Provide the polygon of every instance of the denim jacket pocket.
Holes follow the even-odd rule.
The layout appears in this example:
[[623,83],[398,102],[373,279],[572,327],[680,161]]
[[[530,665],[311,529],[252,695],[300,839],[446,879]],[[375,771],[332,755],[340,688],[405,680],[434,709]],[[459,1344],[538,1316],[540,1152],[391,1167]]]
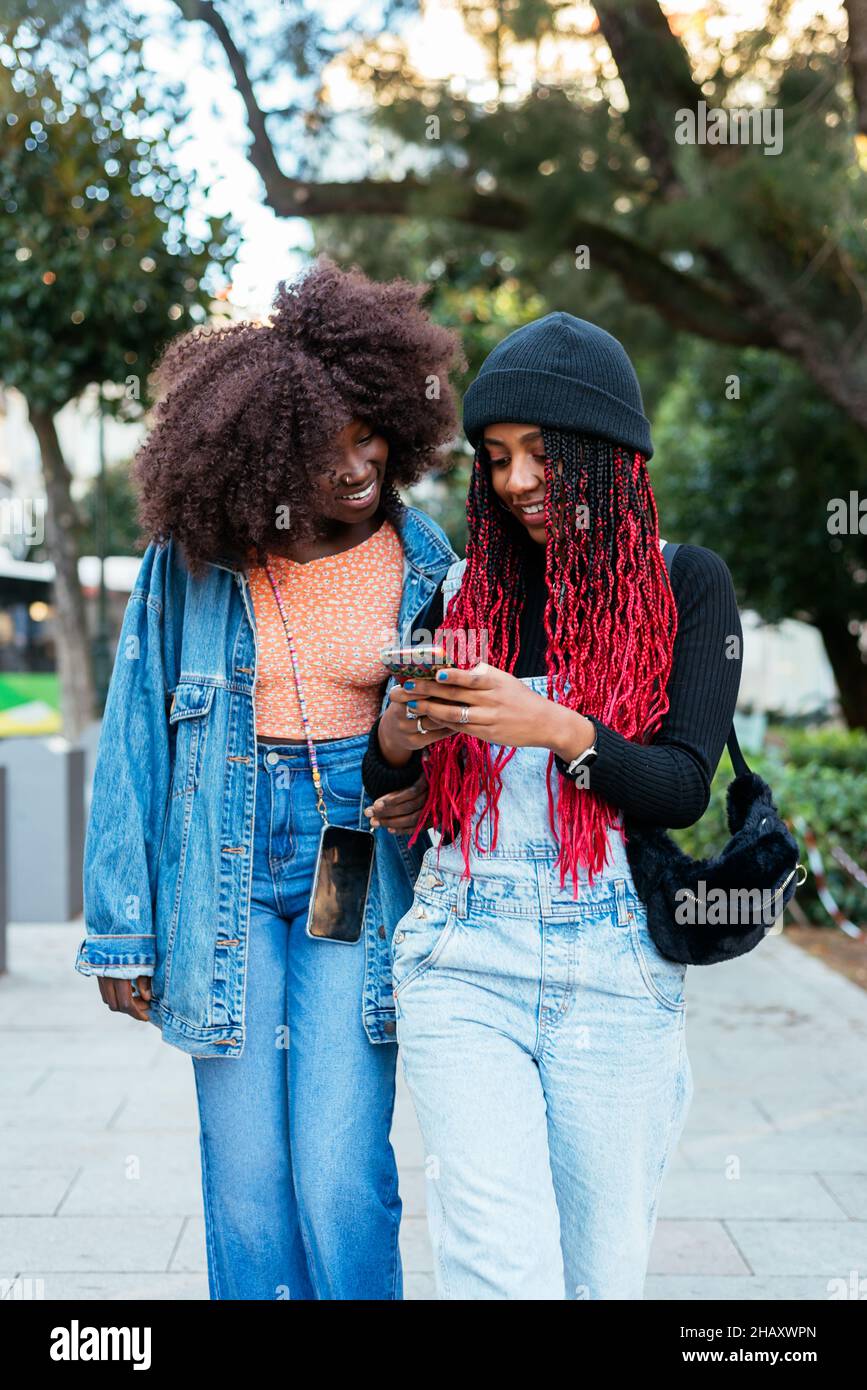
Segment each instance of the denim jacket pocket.
[[213,703],[215,686],[180,681],[174,690],[169,712],[169,726],[176,730],[176,742],[174,750],[174,773],[172,785],[172,796],[182,796],[196,790],[201,774],[207,730],[207,718]]

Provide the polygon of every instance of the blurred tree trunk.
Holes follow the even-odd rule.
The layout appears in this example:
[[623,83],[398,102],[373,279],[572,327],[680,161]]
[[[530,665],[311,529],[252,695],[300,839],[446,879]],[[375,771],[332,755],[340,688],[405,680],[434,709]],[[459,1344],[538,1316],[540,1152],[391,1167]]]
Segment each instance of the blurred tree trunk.
[[87,629],[84,600],[78,576],[78,550],[75,531],[76,517],[71,492],[71,478],[62,453],[52,412],[28,403],[30,421],[39,442],[46,493],[46,547],[55,567],[54,590],[55,615],[53,630],[61,699],[61,711],[64,735],[74,743],[96,715],[91,649]]
[[844,0],[848,18],[848,44],[849,66],[852,78],[853,93],[858,113],[858,129],[863,134],[867,134],[867,0]]
[[839,613],[818,615],[816,621],[837,685],[843,717],[850,728],[867,728],[867,664],[860,650],[857,637],[850,633],[847,625]]

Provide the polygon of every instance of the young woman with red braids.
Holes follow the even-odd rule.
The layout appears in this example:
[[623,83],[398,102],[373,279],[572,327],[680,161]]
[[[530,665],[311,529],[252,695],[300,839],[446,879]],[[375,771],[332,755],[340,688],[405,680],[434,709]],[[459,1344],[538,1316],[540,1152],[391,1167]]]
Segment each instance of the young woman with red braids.
[[374,726],[363,766],[364,785],[375,797],[427,773],[428,795],[414,835],[431,826],[440,838],[425,854],[411,909],[397,923],[392,942],[399,1050],[429,1156],[428,1208],[440,1297],[458,1299],[641,1299],[661,1184],[693,1095],[693,1079],[685,1045],[684,966],[661,956],[648,933],[646,910],[635,889],[626,848],[631,823],[681,827],[700,819],[733,716],[740,677],[741,628],[730,572],[713,550],[680,545],[669,582],[647,466],[653,448],[634,369],[621,344],[594,324],[557,312],[510,334],[490,355],[464,401],[464,428],[476,451],[468,499],[468,557],[454,564],[421,622],[451,658],[460,650],[454,634],[487,644],[486,660],[473,668],[459,659],[432,678],[392,686],[390,704]]

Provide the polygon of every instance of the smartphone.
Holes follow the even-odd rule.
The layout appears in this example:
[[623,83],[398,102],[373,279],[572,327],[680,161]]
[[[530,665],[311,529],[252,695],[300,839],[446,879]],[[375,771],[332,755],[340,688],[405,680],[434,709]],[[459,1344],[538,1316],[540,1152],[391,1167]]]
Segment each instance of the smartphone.
[[417,644],[413,646],[384,648],[380,653],[380,660],[390,673],[400,681],[416,677],[423,678],[431,675],[439,667],[450,665],[443,649],[435,644]]
[[373,832],[329,824],[323,827],[308,914],[306,932],[312,937],[348,944],[357,943],[361,937],[365,909],[373,866],[375,838]]

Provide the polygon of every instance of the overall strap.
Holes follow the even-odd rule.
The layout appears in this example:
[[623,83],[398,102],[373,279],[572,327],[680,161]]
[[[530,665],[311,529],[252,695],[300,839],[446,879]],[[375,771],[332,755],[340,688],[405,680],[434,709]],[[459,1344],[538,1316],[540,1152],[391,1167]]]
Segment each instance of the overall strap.
[[460,589],[467,563],[466,558],[456,560],[450,565],[441,582],[441,586],[443,594],[443,604],[444,612],[452,595]]
[[[733,721],[727,740],[727,747],[736,776],[749,775],[751,771],[740,748]],[[670,577],[674,558],[680,543],[664,541],[662,545],[662,552]]]

